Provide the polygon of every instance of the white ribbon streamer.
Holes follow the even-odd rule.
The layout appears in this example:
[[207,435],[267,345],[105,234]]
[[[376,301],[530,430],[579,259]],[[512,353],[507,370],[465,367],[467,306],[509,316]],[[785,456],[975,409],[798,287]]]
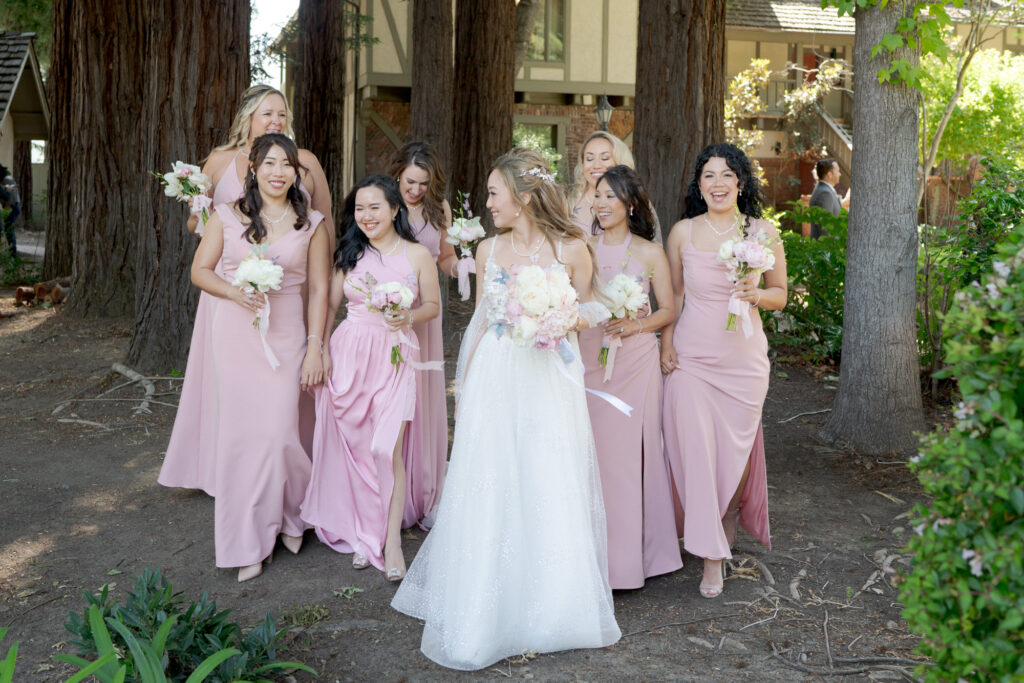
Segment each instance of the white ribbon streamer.
[[[748,303],[736,298],[735,295],[730,297],[728,304],[728,310],[729,314],[734,315],[740,320],[745,337],[750,338],[753,333],[753,326],[749,316],[751,307]],[[727,320],[727,331],[735,331],[731,329]]]
[[265,355],[272,369],[275,370],[281,365],[273,352],[268,343],[266,337],[269,326],[271,309],[269,296],[265,295],[265,305],[257,312],[258,329]]
[[[421,362],[415,361],[408,361],[402,360],[415,370],[428,371],[443,371],[444,365],[444,361],[425,361]],[[393,346],[398,346],[404,344],[418,351],[419,347],[415,342],[405,335],[403,330],[391,330],[391,335]]]
[[632,407],[620,399],[608,393],[587,388],[571,375],[566,368],[574,364],[578,363],[582,371],[582,362],[576,355],[568,341],[563,338],[559,343],[557,351],[563,363],[555,365],[560,373],[576,386],[582,388],[587,392],[604,400],[628,417],[631,417]]
[[470,273],[476,273],[475,268],[475,260],[471,257],[462,257],[457,264],[458,288],[462,301],[467,301],[471,295],[469,276]]
[[212,205],[212,198],[204,194],[192,196],[191,205],[191,213],[199,213],[199,221],[195,231],[197,236],[202,237],[206,223],[209,217],[209,210]]
[[618,337],[611,339],[606,335],[602,341],[602,347],[608,349],[605,366],[605,372],[603,382],[607,383],[612,378],[615,359],[618,348],[622,346],[622,341]]

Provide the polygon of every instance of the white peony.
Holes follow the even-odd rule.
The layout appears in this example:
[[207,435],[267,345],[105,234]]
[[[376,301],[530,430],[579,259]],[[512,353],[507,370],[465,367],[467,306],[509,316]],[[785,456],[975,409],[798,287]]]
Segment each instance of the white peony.
[[569,276],[564,270],[556,269],[549,274],[549,289],[552,302],[562,302],[567,304],[571,304],[575,302],[577,298],[577,294],[571,283]]
[[524,315],[519,320],[517,324],[511,328],[510,335],[515,343],[522,346],[529,346],[534,343],[534,339],[539,329],[538,323],[534,318]]
[[521,290],[527,289],[540,286],[548,280],[544,270],[539,266],[531,265],[522,267],[516,277],[516,281]]
[[[401,309],[409,309],[414,301],[414,296],[409,288],[397,281],[391,281],[382,285],[384,291],[390,295],[396,293],[401,297],[397,304]],[[394,297],[389,296],[389,301],[394,303]]]
[[544,285],[525,287],[520,281],[517,298],[524,311],[529,314],[534,316],[538,316],[545,312],[550,306],[551,300],[548,290]]
[[281,266],[268,259],[261,258],[253,254],[246,258],[238,265],[232,285],[237,286],[247,285],[261,292],[267,292],[272,289],[280,290],[284,272]]
[[720,245],[717,258],[722,261],[733,258],[734,240],[728,240]]

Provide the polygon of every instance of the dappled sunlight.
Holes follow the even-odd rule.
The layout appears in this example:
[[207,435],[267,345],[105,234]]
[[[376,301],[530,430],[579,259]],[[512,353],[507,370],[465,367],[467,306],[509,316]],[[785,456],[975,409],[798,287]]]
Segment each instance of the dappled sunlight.
[[0,582],[9,582],[18,586],[21,578],[28,572],[35,571],[34,568],[40,557],[52,551],[56,541],[52,535],[40,535],[34,538],[18,538],[0,548],[0,555],[3,559],[0,563]]
[[6,341],[12,336],[34,331],[57,314],[58,310],[53,308],[47,309],[36,308],[0,321],[0,341]]

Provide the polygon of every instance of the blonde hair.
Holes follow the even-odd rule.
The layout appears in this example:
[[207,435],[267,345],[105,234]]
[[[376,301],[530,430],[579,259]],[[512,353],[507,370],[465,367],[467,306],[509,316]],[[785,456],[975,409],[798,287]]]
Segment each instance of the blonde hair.
[[292,114],[286,97],[277,89],[265,84],[259,84],[248,88],[242,94],[239,107],[236,113],[226,142],[213,150],[216,151],[230,150],[246,146],[249,142],[251,118],[262,103],[268,96],[276,94],[281,97],[285,104],[286,118],[286,125],[283,134],[290,138],[294,139],[294,132],[292,128]]
[[[510,190],[513,201],[537,227],[548,241],[557,260],[559,252],[557,242],[566,239],[578,239],[587,247],[592,261],[592,274],[591,283],[595,296],[600,297],[603,290],[599,276],[599,269],[595,251],[589,242],[588,235],[571,219],[570,206],[563,186],[556,182],[553,174],[539,153],[529,148],[518,147],[496,159],[493,169],[499,173]],[[497,229],[499,235],[511,231],[510,227]],[[524,202],[521,194],[530,194],[530,202]]]
[[629,148],[623,140],[608,132],[599,130],[590,134],[579,148],[578,156],[574,171],[574,183],[571,193],[571,205],[576,206],[588,186],[583,171],[584,152],[588,144],[595,139],[601,138],[611,143],[614,165],[624,165],[635,169],[635,161]]

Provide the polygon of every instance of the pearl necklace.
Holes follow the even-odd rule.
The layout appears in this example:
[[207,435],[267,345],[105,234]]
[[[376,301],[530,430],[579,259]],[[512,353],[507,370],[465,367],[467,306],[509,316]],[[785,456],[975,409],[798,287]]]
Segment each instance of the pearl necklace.
[[722,231],[719,231],[711,222],[708,218],[707,212],[704,215],[704,221],[711,229],[716,235],[721,236],[725,235],[737,228],[739,223],[739,217],[737,217],[729,227]]
[[510,232],[511,245],[514,253],[523,258],[526,258],[535,264],[539,258],[537,255],[543,245],[544,239],[542,235],[536,246],[532,251],[525,254],[522,253],[516,248],[514,236],[514,232]]
[[271,224],[275,225],[281,222],[291,211],[290,207],[286,207],[280,216],[276,219],[271,219],[261,208],[260,212],[260,216],[267,222]]
[[378,250],[382,258],[387,257],[395,253],[402,242],[402,240],[400,237],[396,237],[394,245],[387,253],[385,253],[379,249]]

